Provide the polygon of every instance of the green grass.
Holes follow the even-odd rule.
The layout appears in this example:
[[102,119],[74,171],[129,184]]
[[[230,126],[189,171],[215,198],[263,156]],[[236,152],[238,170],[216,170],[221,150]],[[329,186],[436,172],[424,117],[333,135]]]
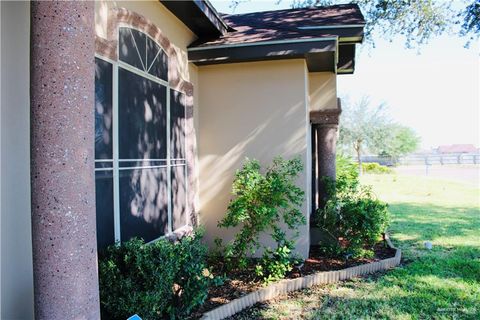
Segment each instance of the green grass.
[[[389,231],[395,244],[403,250],[403,262],[401,266],[387,273],[327,286],[321,286],[303,290],[253,308],[235,317],[237,319],[480,319],[480,189],[460,183],[410,176],[382,175],[365,175],[362,179],[362,183],[372,185],[376,194],[383,200],[389,203],[392,216],[392,224]],[[424,241],[431,241],[434,247],[431,251],[424,248]]]

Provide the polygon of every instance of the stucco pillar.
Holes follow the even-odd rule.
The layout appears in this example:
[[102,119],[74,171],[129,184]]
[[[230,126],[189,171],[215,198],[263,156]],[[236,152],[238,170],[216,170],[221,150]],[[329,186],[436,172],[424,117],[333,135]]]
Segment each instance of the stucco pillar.
[[338,136],[338,132],[339,116],[341,112],[340,108],[337,109],[311,112],[310,117],[312,124],[313,136],[315,145],[313,149],[314,154],[313,158],[316,162],[315,174],[316,188],[315,193],[316,197],[314,205],[316,209],[321,208],[324,206],[328,196],[325,181],[322,177],[327,177],[333,180],[336,178],[336,144]]
[[94,1],[65,2],[37,1],[31,4],[31,157],[32,225],[35,319],[100,319],[97,264],[95,212],[94,152]]

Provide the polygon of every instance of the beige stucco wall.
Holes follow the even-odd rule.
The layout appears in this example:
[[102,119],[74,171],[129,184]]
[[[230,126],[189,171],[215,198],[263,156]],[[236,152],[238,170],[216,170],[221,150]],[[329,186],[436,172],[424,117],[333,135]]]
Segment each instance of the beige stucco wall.
[[336,74],[331,72],[314,72],[309,74],[309,85],[310,103],[310,107],[311,111],[318,111],[337,108],[337,95]]
[[1,143],[0,154],[0,178],[1,182],[0,191],[1,196],[0,203],[1,226],[0,231],[1,253],[1,291],[0,295],[1,319],[33,319],[33,284],[30,201],[30,149],[29,140],[30,132],[29,73],[30,9],[29,2],[9,2],[1,1],[1,76],[0,139]]
[[[207,229],[206,237],[210,244],[216,236],[228,240],[232,239],[232,232],[217,228],[217,223],[224,215],[230,199],[232,182],[235,171],[240,168],[246,157],[255,158],[267,165],[277,155],[289,158],[300,155],[306,168],[298,179],[298,185],[308,193],[302,210],[307,217],[309,210],[310,170],[309,155],[308,84],[307,72],[304,60],[279,61],[244,63],[199,67],[198,79],[199,85],[199,140],[200,194],[200,219]],[[297,245],[298,252],[305,257],[308,252],[309,243],[308,234],[308,225],[301,228],[301,236]]]

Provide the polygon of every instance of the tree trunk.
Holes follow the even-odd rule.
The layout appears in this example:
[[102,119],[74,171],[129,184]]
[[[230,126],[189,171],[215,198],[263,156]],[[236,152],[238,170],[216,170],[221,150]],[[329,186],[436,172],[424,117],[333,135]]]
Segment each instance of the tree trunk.
[[359,142],[358,141],[355,147],[355,150],[357,154],[357,158],[359,171],[359,176],[363,175],[362,174],[362,168],[361,151],[361,143]]

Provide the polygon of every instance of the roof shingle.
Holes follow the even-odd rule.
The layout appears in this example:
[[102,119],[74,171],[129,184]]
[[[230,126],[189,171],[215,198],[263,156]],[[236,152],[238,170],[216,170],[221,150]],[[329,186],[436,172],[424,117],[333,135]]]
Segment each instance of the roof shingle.
[[280,10],[231,15],[223,15],[222,18],[235,31],[231,31],[216,39],[208,41],[199,41],[193,44],[192,47],[206,47],[220,45],[229,45],[243,43],[250,43],[270,41],[332,37],[336,36],[331,29],[315,30],[306,30],[300,28],[311,27],[326,26],[334,28],[349,26],[363,26],[365,23],[363,16],[359,8],[356,4],[347,4],[324,7],[320,7]]

